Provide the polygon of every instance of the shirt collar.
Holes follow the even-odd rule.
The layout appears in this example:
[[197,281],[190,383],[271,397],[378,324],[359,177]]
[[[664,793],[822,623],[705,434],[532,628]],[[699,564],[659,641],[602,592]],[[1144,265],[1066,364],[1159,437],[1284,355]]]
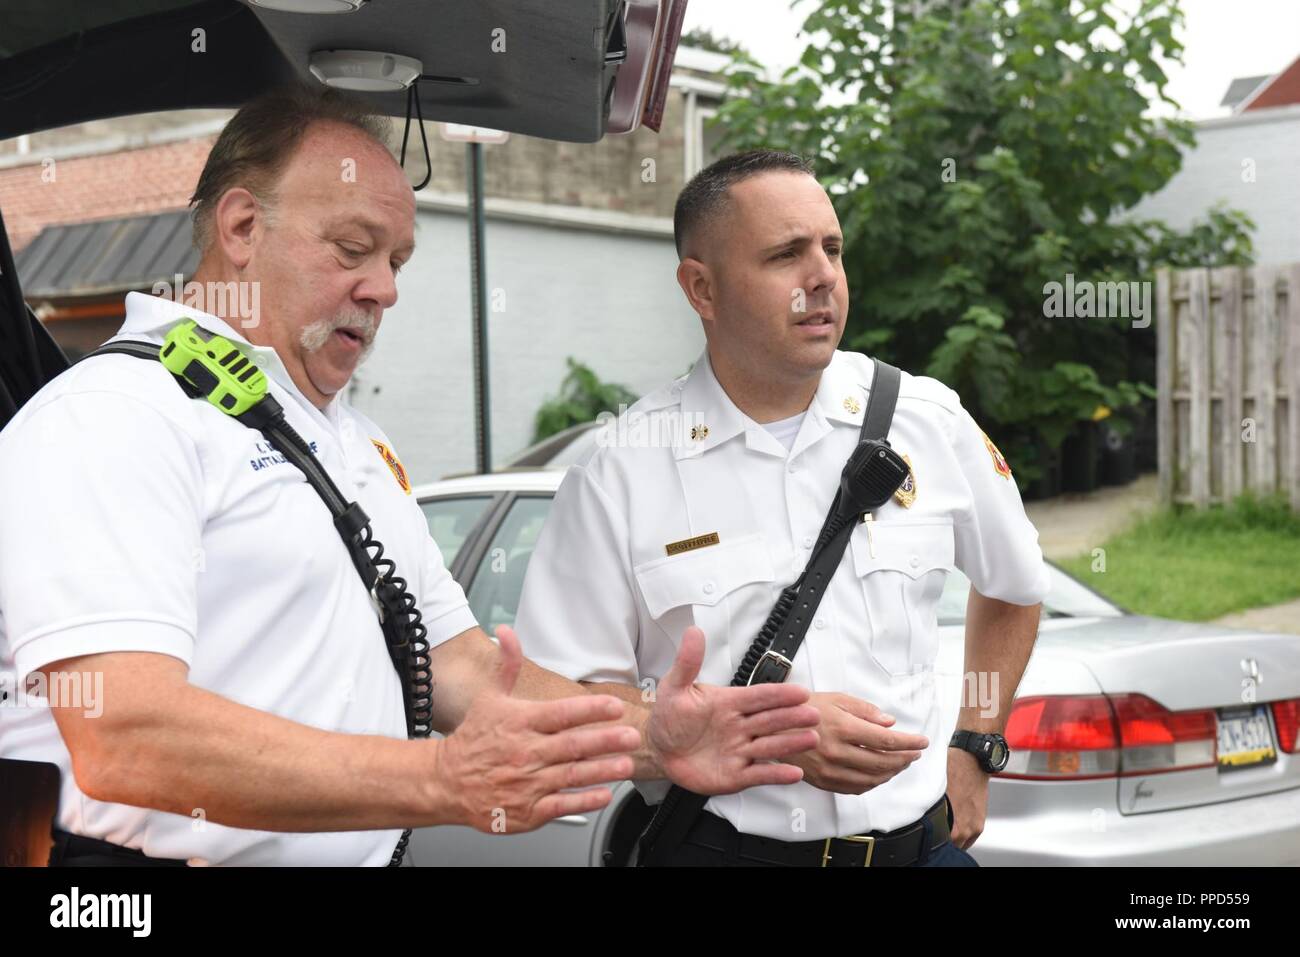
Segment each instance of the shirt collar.
[[831,362],[823,372],[813,403],[827,420],[848,424],[860,427],[864,418],[866,403],[874,377],[874,362],[865,374],[860,374],[846,354],[837,350],[834,354]]
[[[768,431],[736,407],[716,378],[706,348],[681,387],[681,433],[675,448],[675,458],[680,459],[703,453],[743,433],[749,449],[785,457],[788,451]],[[860,427],[865,413],[866,397],[875,371],[860,376],[845,355],[837,350],[820,378],[818,388],[808,409],[812,422],[805,422],[795,446],[789,454],[794,455],[829,431],[828,422],[838,422]]]
[[[144,338],[153,342],[162,343],[167,332],[178,323],[191,318],[202,328],[236,343],[259,364],[266,374],[289,393],[319,412],[303,395],[288,373],[274,347],[254,345],[237,329],[217,316],[169,299],[132,291],[126,295],[126,318],[123,325],[110,341],[126,338]],[[339,403],[344,390],[340,390],[322,412],[329,421],[337,419]]]
[[675,447],[675,456],[679,459],[696,455],[713,448],[746,431],[747,424],[755,423],[736,407],[716,379],[706,348],[681,387],[681,433]]

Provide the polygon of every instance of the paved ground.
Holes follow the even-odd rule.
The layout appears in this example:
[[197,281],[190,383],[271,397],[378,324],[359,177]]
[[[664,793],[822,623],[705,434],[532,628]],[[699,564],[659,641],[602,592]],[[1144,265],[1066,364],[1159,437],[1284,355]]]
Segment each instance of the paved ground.
[[1039,532],[1041,548],[1048,559],[1061,559],[1089,552],[1108,538],[1124,529],[1140,516],[1157,508],[1157,477],[1154,473],[1143,476],[1126,486],[1105,487],[1090,493],[1067,494],[1050,499],[1026,503],[1026,513]]
[[1215,620],[1219,623],[1233,627],[1261,631],[1294,634],[1300,635],[1300,599],[1286,603],[1234,613]]
[[[1157,508],[1157,475],[1148,473],[1126,486],[1102,488],[1094,492],[1064,495],[1051,499],[1026,503],[1026,512],[1038,530],[1044,555],[1050,559],[1060,559],[1088,552],[1112,535],[1121,531],[1141,516]],[[1300,634],[1300,599],[1282,604],[1238,612],[1217,619],[1218,623],[1232,627],[1272,632]]]

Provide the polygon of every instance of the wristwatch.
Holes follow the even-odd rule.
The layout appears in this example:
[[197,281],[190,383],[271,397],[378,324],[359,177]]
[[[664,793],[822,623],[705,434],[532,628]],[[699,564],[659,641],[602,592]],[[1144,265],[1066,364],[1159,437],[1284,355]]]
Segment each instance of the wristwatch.
[[956,730],[952,736],[949,746],[964,750],[974,755],[984,771],[991,774],[995,774],[1003,770],[1008,762],[1010,752],[1004,737],[996,733],[982,733],[966,730]]

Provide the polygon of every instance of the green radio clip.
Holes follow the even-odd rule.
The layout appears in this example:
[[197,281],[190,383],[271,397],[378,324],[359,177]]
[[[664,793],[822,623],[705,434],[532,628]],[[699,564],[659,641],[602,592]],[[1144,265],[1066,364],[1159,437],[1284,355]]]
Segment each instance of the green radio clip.
[[267,379],[262,369],[229,340],[202,328],[192,319],[188,319],[169,330],[159,356],[163,365],[173,373],[185,379],[222,412],[232,416],[240,416],[259,403],[267,395]]

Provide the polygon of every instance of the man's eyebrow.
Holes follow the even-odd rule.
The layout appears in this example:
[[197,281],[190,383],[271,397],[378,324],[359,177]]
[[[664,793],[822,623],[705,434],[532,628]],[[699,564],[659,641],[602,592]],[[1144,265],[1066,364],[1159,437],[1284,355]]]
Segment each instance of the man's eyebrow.
[[[788,237],[777,243],[764,248],[763,252],[773,252],[794,246],[803,246],[809,244],[813,238],[808,234],[797,234]],[[831,241],[843,245],[843,236],[839,233],[831,233],[823,237],[823,241]]]
[[[377,237],[386,233],[385,227],[379,222],[365,218],[347,217],[340,217],[327,221],[326,229],[339,229],[349,226],[357,226]],[[393,252],[410,256],[415,250],[415,242],[412,238],[410,242],[395,248]]]

